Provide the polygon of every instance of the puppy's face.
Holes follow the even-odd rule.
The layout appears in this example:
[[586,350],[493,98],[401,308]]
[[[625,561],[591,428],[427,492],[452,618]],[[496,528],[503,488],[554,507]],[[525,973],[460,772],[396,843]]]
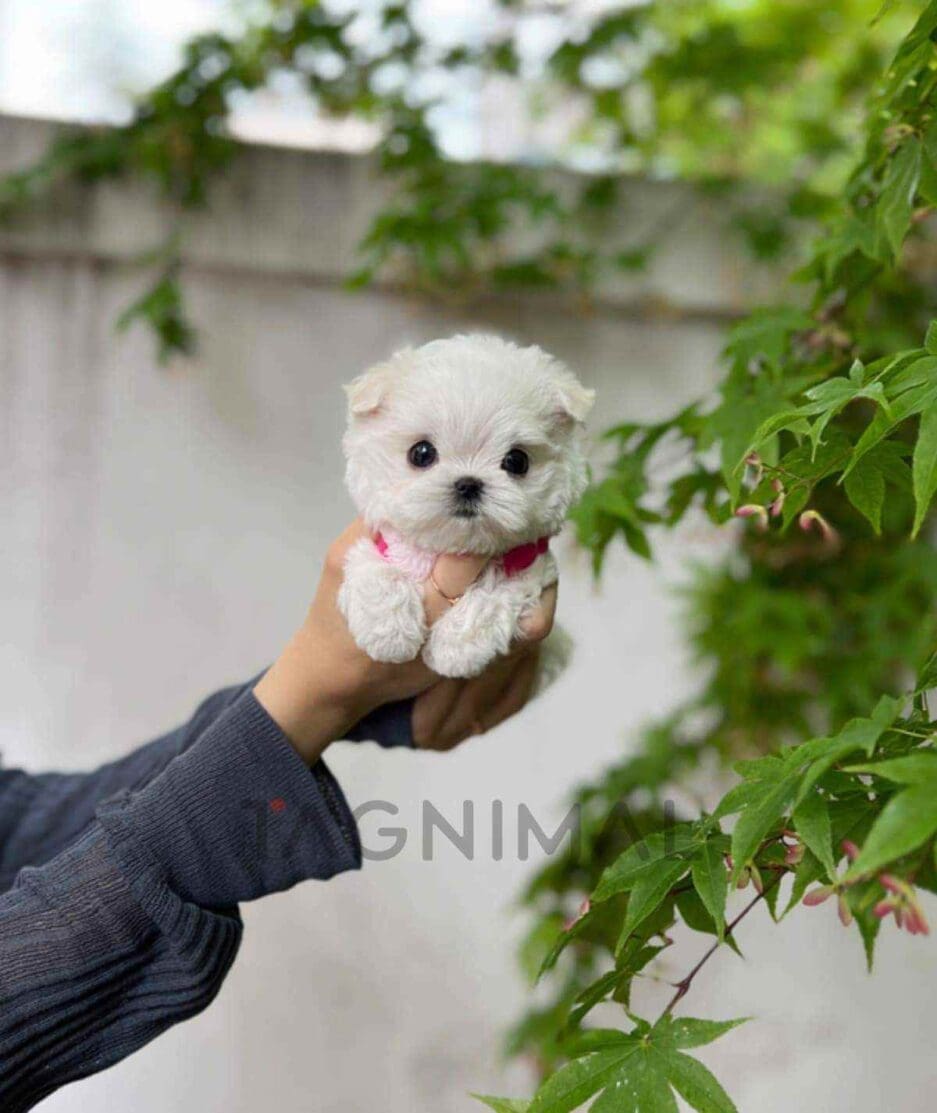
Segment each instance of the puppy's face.
[[491,336],[459,336],[402,352],[356,379],[349,387],[349,425],[344,439],[348,486],[359,510],[371,528],[391,527],[416,546],[433,551],[499,553],[521,543],[556,532],[586,483],[586,468],[581,446],[581,425],[593,398],[566,368],[537,348],[521,348]]

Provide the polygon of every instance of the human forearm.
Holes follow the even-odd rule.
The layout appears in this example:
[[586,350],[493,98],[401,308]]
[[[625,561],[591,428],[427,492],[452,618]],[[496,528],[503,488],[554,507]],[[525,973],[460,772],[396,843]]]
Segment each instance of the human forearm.
[[0,770],[0,892],[7,889],[18,871],[25,866],[39,866],[50,860],[78,837],[92,821],[98,804],[118,791],[139,789],[158,775],[174,757],[185,751],[249,685],[241,684],[224,689],[203,700],[189,720],[167,733],[96,769],[82,772],[29,774],[21,770]]
[[321,762],[311,771],[249,691],[241,694],[194,742],[143,789],[118,795],[98,809],[98,818],[73,845],[42,867],[22,870],[14,887],[0,898],[0,1107],[11,1112],[26,1109],[57,1087],[118,1061],[175,1023],[201,1010],[213,999],[234,956],[242,932],[235,904],[288,888],[310,877],[323,879],[360,864],[360,852],[351,814],[337,785]]
[[[21,770],[0,770],[0,893],[8,889],[19,870],[26,866],[42,866],[71,844],[90,824],[100,803],[119,791],[143,788],[176,757],[187,750],[235,700],[258,682],[257,676],[249,681],[222,689],[203,700],[189,719],[167,733],[98,768],[85,772],[29,774]],[[412,746],[411,701],[403,700],[378,707],[339,735],[354,741],[373,741],[384,747]]]

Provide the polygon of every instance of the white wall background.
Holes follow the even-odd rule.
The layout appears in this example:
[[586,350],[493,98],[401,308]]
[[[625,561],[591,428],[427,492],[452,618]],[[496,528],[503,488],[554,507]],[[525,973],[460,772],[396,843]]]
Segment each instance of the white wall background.
[[[193,222],[186,282],[203,335],[200,358],[166,372],[155,367],[145,332],[116,337],[111,324],[141,283],[123,260],[158,237],[166,216],[145,196],[105,191],[64,197],[0,236],[0,743],[5,762],[35,769],[91,767],[181,720],[207,691],[247,676],[272,657],[302,617],[325,546],[350,516],[340,477],[341,383],[400,344],[482,325],[542,344],[568,360],[599,390],[598,422],[667,414],[713,381],[722,318],[761,282],[728,253],[709,212],[692,209],[650,275],[606,294],[592,316],[576,316],[542,303],[511,300],[472,314],[446,311],[385,291],[345,294],[337,283],[375,194],[362,160],[255,151],[225,186],[212,213]],[[337,744],[328,757],[353,804],[376,798],[394,802],[412,835],[402,855],[323,885],[313,883],[244,909],[247,939],[218,1002],[128,1061],[45,1102],[48,1111],[277,1113],[447,1113],[474,1108],[467,1091],[526,1094],[531,1081],[523,1064],[501,1065],[497,1041],[527,996],[506,941],[521,929],[511,901],[537,862],[519,863],[508,836],[505,860],[491,862],[486,832],[492,799],[503,799],[508,818],[523,801],[544,824],[558,821],[569,787],[628,751],[635,727],[673,705],[691,686],[669,586],[687,555],[719,555],[727,539],[695,525],[662,542],[663,572],[616,551],[598,593],[579,554],[563,553],[562,619],[578,638],[578,657],[560,684],[510,724],[444,758]],[[690,1014],[760,1018],[705,1054],[746,1113],[793,1109],[929,1112],[937,1079],[929,1036],[935,978],[933,943],[883,936],[877,977],[865,976],[859,946],[826,907],[798,913],[777,930],[754,918],[742,934],[746,963],[728,953],[709,964],[687,1007]],[[472,863],[443,843],[433,863],[419,857],[419,808],[425,799],[457,823],[464,799],[474,801],[479,838]],[[45,137],[39,125],[0,119],[0,170],[25,158]],[[636,184],[624,235],[674,199]],[[705,945],[699,936],[685,940],[666,975],[686,969]],[[647,316],[649,303],[670,305],[669,315]],[[379,846],[372,817],[363,837]]]

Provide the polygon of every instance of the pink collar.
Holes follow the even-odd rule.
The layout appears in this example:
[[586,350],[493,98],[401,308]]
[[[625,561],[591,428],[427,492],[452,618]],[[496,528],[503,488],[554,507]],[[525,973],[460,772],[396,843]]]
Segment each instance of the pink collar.
[[538,557],[546,553],[549,546],[549,537],[541,537],[537,541],[524,544],[511,549],[500,558],[506,575],[509,577],[524,571],[534,563]]
[[[518,546],[506,552],[499,558],[506,576],[511,577],[524,571],[532,565],[538,557],[546,553],[549,545],[549,538],[545,536],[533,541]],[[374,544],[383,558],[388,559],[388,543],[379,531],[374,537]]]

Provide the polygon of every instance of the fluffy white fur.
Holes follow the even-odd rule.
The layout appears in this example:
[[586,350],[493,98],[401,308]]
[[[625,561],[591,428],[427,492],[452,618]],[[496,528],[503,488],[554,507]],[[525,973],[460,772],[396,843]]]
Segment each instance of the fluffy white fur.
[[[374,660],[402,662],[419,654],[440,675],[463,677],[476,675],[519,634],[519,622],[557,575],[552,554],[541,555],[527,570],[508,577],[496,559],[428,633],[423,612],[421,587],[436,555],[445,552],[471,552],[496,557],[517,546],[558,532],[567,512],[587,484],[581,427],[594,398],[565,366],[535,346],[523,348],[490,335],[462,335],[402,351],[355,379],[347,388],[350,415],[344,440],[349,490],[368,527],[383,534],[389,547],[385,559],[370,540],[361,540],[349,553],[338,602],[356,641]],[[468,476],[484,484],[470,517],[455,493],[454,482]],[[416,468],[408,460],[410,447],[423,439],[432,443],[438,456],[429,468]],[[511,475],[501,466],[507,452],[521,448],[531,461],[526,475]]]

